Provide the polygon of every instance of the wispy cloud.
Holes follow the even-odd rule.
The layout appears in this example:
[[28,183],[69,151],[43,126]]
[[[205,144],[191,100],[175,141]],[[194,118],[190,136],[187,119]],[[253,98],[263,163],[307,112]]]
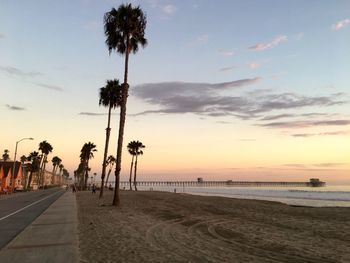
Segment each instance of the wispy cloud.
[[104,116],[108,114],[106,113],[101,113],[87,112],[80,112],[79,115],[92,116]]
[[0,34],[0,39],[3,38],[5,38],[5,35],[1,33]]
[[209,36],[208,34],[202,34],[204,35],[200,35],[194,38],[190,43],[191,46],[198,46],[206,44],[208,42]]
[[12,105],[5,104],[7,105],[5,106],[9,109],[7,110],[18,111],[22,111],[27,110],[25,108]]
[[350,131],[336,131],[332,132],[316,133],[299,133],[293,134],[290,136],[297,137],[306,137],[323,136],[333,136],[346,135],[350,134]]
[[43,75],[41,72],[33,71],[24,71],[19,69],[15,67],[7,66],[0,66],[0,71],[10,76],[17,77],[35,77]]
[[[274,122],[262,124],[257,124],[257,125],[265,127],[276,128],[302,128],[318,126],[345,126],[350,125],[350,120],[346,120],[340,119],[342,120],[330,120],[310,121],[292,121],[278,122]],[[297,134],[293,136],[296,137],[306,137],[309,135],[307,134]]]
[[37,82],[32,83],[40,87],[42,87],[48,89],[57,91],[62,92],[64,89],[58,86],[49,84],[48,84]]
[[260,120],[267,121],[278,120],[276,119],[287,118],[294,117],[297,115],[293,114],[280,114],[276,115],[272,115],[266,116],[260,119]]
[[320,167],[338,167],[343,166],[348,164],[345,163],[320,163],[316,164],[313,164],[313,166]]
[[234,51],[227,50],[223,49],[219,49],[218,51],[221,55],[226,56],[233,56],[235,54]]
[[161,18],[169,18],[174,15],[177,11],[178,8],[174,5],[175,4],[169,3],[165,4],[158,0],[147,0],[147,2],[150,6],[152,8],[157,10],[161,12]]
[[312,113],[294,114],[289,114],[291,113],[286,114],[270,115],[265,116],[259,120],[268,121],[269,121],[286,118],[303,117],[313,118],[316,117],[329,117],[329,118],[338,116],[338,114],[320,113],[310,112]]
[[177,7],[172,4],[168,4],[166,5],[161,7],[161,9],[164,13],[168,15],[172,15],[177,11]]
[[228,67],[224,67],[219,69],[219,71],[223,72],[228,71],[230,71],[234,69],[235,68],[237,67],[233,66],[230,66]]
[[346,19],[339,21],[334,25],[332,27],[333,30],[339,30],[345,27],[349,24],[350,24],[350,19],[346,18],[348,19]]
[[[271,90],[255,91],[248,91],[242,95],[228,95],[237,89],[246,86],[253,86],[259,82],[262,78],[257,77],[250,79],[243,79],[229,82],[217,83],[213,84],[209,83],[169,82],[144,84],[136,86],[132,91],[135,96],[158,108],[153,109],[136,114],[136,115],[155,114],[167,114],[190,113],[202,116],[220,117],[225,116],[231,116],[245,120],[258,120],[260,126],[273,127],[296,126],[295,122],[274,122],[261,124],[261,115],[276,110],[283,110],[300,109],[306,107],[318,106],[323,107],[347,103],[343,99],[344,96],[340,94],[333,94],[326,96],[313,97],[305,96],[294,93],[286,93],[274,94]],[[312,121],[317,125],[346,125],[339,120],[331,122],[327,117],[327,121],[317,120]],[[280,116],[267,118],[264,120],[273,120],[283,117],[279,115]],[[302,122],[296,124],[311,125],[311,123],[306,123]]]
[[260,51],[272,48],[278,45],[283,42],[288,41],[287,36],[283,35],[275,37],[272,41],[271,41],[267,43],[259,43],[253,46],[249,47],[249,49],[257,51]]

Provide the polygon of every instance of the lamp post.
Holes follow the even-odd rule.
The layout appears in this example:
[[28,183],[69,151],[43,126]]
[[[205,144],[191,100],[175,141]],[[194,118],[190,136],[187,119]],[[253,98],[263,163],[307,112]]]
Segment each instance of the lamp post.
[[14,162],[12,171],[11,186],[11,192],[15,191],[14,190],[15,173],[15,166],[16,160],[17,150],[19,142],[23,141],[24,140],[33,140],[33,138],[23,138],[16,142],[16,144],[14,158]]

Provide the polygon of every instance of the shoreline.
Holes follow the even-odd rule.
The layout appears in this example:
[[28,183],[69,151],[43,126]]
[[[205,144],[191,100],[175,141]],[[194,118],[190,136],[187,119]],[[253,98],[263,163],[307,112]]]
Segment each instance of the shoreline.
[[139,191],[121,191],[121,198],[122,206],[118,208],[111,206],[113,191],[106,191],[102,200],[98,199],[98,195],[93,195],[89,192],[78,192],[77,197],[81,262],[215,262],[245,262],[350,262],[350,252],[348,248],[350,238],[347,234],[350,230],[350,208],[323,208],[295,207],[275,202],[265,201],[194,195],[178,193]]

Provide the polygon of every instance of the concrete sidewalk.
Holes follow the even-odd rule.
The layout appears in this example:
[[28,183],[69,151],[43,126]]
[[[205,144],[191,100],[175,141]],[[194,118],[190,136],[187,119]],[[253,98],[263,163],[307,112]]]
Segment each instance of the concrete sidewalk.
[[16,263],[33,262],[37,263],[46,262],[51,263],[55,262],[74,263],[79,262],[77,226],[77,211],[75,195],[68,191],[60,197],[30,225],[23,231],[5,247],[0,252],[0,262],[7,262]]

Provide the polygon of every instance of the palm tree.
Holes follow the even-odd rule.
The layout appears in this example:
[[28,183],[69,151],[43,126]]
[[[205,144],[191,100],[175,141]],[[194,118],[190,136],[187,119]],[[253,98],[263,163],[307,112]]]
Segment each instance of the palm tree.
[[53,166],[52,174],[55,175],[57,171],[58,166],[61,164],[62,160],[57,156],[56,156],[52,158],[52,162]]
[[61,164],[59,164],[58,168],[59,166],[59,175],[61,175],[64,168],[64,166],[61,162]]
[[67,180],[69,177],[69,173],[67,169],[63,169],[63,173],[62,176]]
[[88,177],[88,173],[90,169],[89,166],[89,160],[94,157],[93,152],[95,152],[97,151],[96,146],[94,143],[90,142],[84,144],[81,150],[81,155],[80,155],[82,163],[84,163],[85,180],[83,180],[84,182],[83,189],[85,190],[87,186]]
[[129,56],[130,52],[137,53],[140,44],[143,47],[148,43],[145,37],[146,17],[140,7],[134,7],[130,4],[121,4],[118,9],[112,8],[110,12],[105,13],[104,18],[104,29],[106,37],[106,44],[110,54],[114,50],[121,54],[125,54],[125,60],[124,81],[122,87],[122,95],[120,116],[119,125],[119,130],[117,150],[117,158],[115,172],[115,189],[113,201],[113,205],[120,206],[119,187],[123,142],[123,138],[126,114],[126,108],[128,93],[128,66]]
[[79,187],[81,190],[84,184],[84,178],[85,164],[83,160],[81,158],[81,161],[77,169],[77,170],[74,171],[75,181],[79,186]]
[[10,159],[9,154],[9,150],[7,149],[5,149],[4,152],[3,156],[2,154],[3,160],[4,162],[5,160],[5,162],[9,160]]
[[115,108],[120,105],[121,99],[121,87],[119,84],[119,80],[116,79],[112,80],[107,80],[107,83],[105,87],[100,88],[100,93],[99,106],[104,105],[102,106],[108,107],[108,119],[106,131],[106,137],[103,162],[102,168],[101,183],[101,185],[99,197],[100,198],[103,196],[104,182],[106,170],[107,162],[106,164],[107,158],[108,150],[110,134],[110,129],[111,131],[110,124],[111,112],[112,108]]
[[135,147],[134,148],[134,153],[136,157],[135,159],[134,170],[134,183],[135,191],[137,191],[137,184],[136,179],[137,165],[138,157],[139,155],[143,155],[143,151],[141,149],[145,148],[145,145],[142,144],[142,142],[137,141],[135,142],[134,143]]
[[132,173],[133,165],[135,154],[135,148],[136,144],[135,144],[136,142],[135,141],[131,141],[131,143],[130,141],[127,147],[129,154],[132,155],[132,159],[131,163],[130,170],[129,182],[130,190],[132,190],[132,183],[131,185],[132,179]]
[[50,152],[52,152],[53,148],[50,143],[49,143],[45,140],[39,144],[39,149],[41,152],[42,153],[41,158],[41,168],[40,170],[41,176],[38,177],[41,179],[41,183],[42,189],[44,186],[44,177],[46,164],[48,161],[47,162],[47,157]]
[[[109,178],[111,172],[115,163],[116,159],[113,155],[110,155],[107,159],[106,163],[107,163],[108,166],[109,164],[109,169],[106,182],[105,183],[105,187],[107,187],[107,185]],[[102,185],[101,186],[102,188]]]
[[29,175],[28,182],[26,185],[26,188],[31,186],[30,185],[32,180],[32,176],[34,172],[35,173],[39,172],[40,168],[40,159],[39,152],[34,151],[32,152],[31,152],[27,158],[28,161],[30,161],[29,167],[28,169],[30,173]]

